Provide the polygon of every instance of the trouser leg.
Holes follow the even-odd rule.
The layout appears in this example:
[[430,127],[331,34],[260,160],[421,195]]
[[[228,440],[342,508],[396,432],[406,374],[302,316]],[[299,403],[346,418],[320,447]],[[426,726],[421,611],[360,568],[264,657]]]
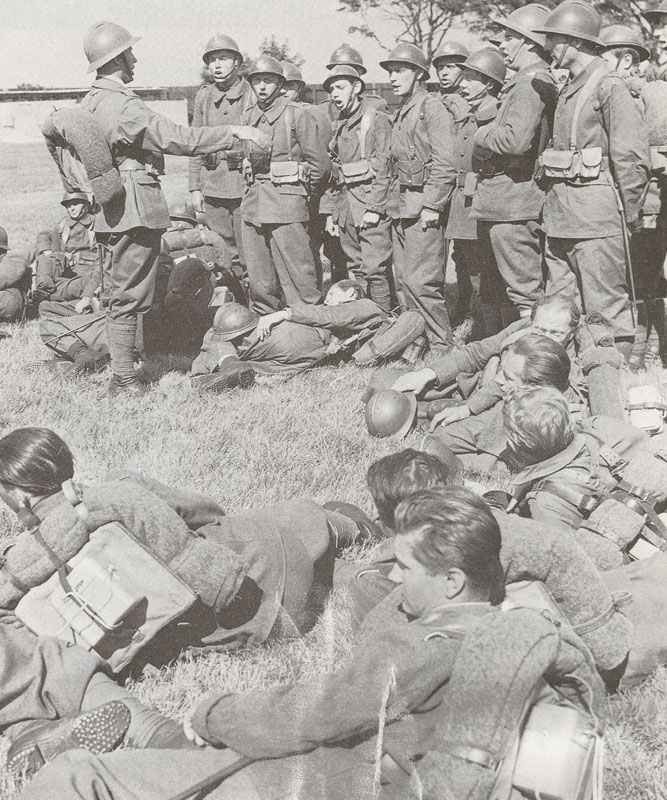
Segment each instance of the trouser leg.
[[401,220],[394,224],[394,257],[397,279],[403,294],[403,301],[406,307],[418,310],[424,318],[430,343],[449,347],[452,342],[452,331],[444,294],[445,272],[445,250],[442,226],[422,230],[420,219]]
[[157,259],[159,255],[162,231],[143,228],[136,228],[119,235],[109,236],[109,245],[112,251],[112,257],[110,274],[111,290],[107,321],[107,332],[112,371],[120,386],[135,381],[134,358],[138,328],[138,315],[150,310],[154,296],[157,274]]
[[381,219],[377,226],[366,229],[360,229],[349,219],[347,224],[340,227],[340,243],[348,261],[348,267],[356,279],[365,284],[368,297],[386,311],[390,311],[392,304],[390,279],[392,258],[391,223],[390,219]]
[[225,244],[227,261],[224,266],[231,271],[238,277],[242,277],[245,271],[245,262],[242,241],[242,223],[240,211],[241,200],[234,198],[225,199],[205,197],[205,211],[210,228],[221,236]]
[[515,222],[485,222],[479,224],[488,229],[488,237],[498,271],[505,286],[505,294],[511,304],[517,308],[522,316],[528,316],[534,304],[542,294],[544,285],[542,237],[539,224],[534,220]]
[[[102,312],[94,315],[62,315],[46,313],[39,318],[39,333],[44,344],[59,356],[71,358],[73,352],[85,347],[99,352],[100,356],[108,355],[108,345],[106,327],[106,315]],[[52,302],[53,306],[60,305]]]
[[477,240],[453,240],[453,257],[455,265],[457,280],[457,318],[461,319],[469,313],[473,290],[471,275],[479,273],[479,245]]
[[244,221],[243,226],[243,244],[247,262],[250,301],[253,308],[261,314],[265,314],[283,307],[283,300],[280,285],[271,254],[270,241],[270,230],[268,226],[257,225]]
[[266,226],[270,228],[270,246],[271,254],[280,285],[287,305],[291,306],[300,303],[315,304],[321,301],[321,292],[318,286],[317,273],[308,234],[308,224],[303,221]]
[[485,335],[490,336],[496,334],[504,327],[503,320],[508,314],[509,303],[505,302],[506,295],[503,281],[497,266],[489,234],[489,226],[480,222],[477,227],[478,233],[477,255],[478,259],[480,276],[480,303]]

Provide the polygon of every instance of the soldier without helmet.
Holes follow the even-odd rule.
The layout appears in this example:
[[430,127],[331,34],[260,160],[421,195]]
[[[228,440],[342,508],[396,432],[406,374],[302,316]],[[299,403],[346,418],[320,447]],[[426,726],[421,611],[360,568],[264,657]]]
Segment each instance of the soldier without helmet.
[[160,187],[159,176],[163,171],[163,153],[178,155],[204,155],[231,148],[235,140],[244,138],[264,143],[266,138],[256,130],[236,125],[227,125],[194,129],[178,125],[153,111],[127,86],[133,79],[137,60],[131,48],[139,40],[124,28],[111,22],[102,22],[93,26],[84,37],[84,49],[91,71],[97,74],[89,93],[81,100],[81,107],[91,113],[101,128],[120,174],[125,191],[104,206],[96,218],[96,236],[111,250],[111,292],[107,321],[107,329],[113,377],[109,388],[110,396],[129,393],[141,394],[143,389],[137,380],[134,367],[134,356],[139,314],[150,310],[153,300],[162,232],[169,227],[168,208]]

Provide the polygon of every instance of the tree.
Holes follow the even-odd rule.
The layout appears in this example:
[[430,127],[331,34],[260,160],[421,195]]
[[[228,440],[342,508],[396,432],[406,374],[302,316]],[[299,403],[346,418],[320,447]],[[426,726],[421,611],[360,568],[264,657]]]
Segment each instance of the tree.
[[373,40],[385,50],[391,49],[395,42],[383,42],[376,33],[377,21],[389,21],[397,31],[396,39],[413,43],[420,47],[430,59],[441,43],[452,25],[466,10],[467,0],[340,0],[339,10],[359,15],[364,23],[360,25],[354,25],[349,28],[349,33],[356,33]]

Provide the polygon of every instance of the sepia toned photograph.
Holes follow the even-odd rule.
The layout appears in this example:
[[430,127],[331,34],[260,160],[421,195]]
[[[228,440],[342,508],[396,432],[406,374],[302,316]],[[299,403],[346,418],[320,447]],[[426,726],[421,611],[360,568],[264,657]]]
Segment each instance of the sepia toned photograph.
[[3,0],[0,66],[0,799],[15,800],[666,800],[667,789],[667,0],[311,0],[88,0]]

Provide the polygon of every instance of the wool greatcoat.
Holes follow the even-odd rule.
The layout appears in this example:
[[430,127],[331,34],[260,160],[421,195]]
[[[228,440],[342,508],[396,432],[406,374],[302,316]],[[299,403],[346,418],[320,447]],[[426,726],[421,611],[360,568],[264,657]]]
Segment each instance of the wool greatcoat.
[[[397,800],[415,797],[406,776],[387,773],[383,762],[382,779],[374,785],[376,749],[402,764],[427,753],[429,758],[415,766],[422,780],[437,784],[436,795],[485,800],[495,777],[495,772],[448,756],[444,743],[468,742],[500,757],[520,722],[523,707],[542,676],[577,705],[581,702],[577,692],[565,689],[571,681],[583,680],[592,689],[594,709],[599,709],[603,690],[584,645],[565,625],[559,630],[542,613],[526,608],[495,607],[479,602],[445,605],[412,620],[398,609],[399,598],[393,615],[360,632],[360,642],[338,670],[289,684],[237,695],[213,696],[196,707],[192,727],[209,741],[228,749],[201,751],[122,751],[97,757],[83,751],[65,753],[42,770],[24,792],[24,800],[42,797],[50,792],[60,799],[157,800],[185,789],[242,755],[259,760],[227,779],[208,795],[212,800],[366,800]],[[444,779],[438,774],[441,757],[448,761]]]
[[[242,175],[243,150],[239,142],[234,147],[217,155],[191,157],[189,165],[189,191],[203,191],[205,203],[205,211],[209,226],[222,237],[225,243],[228,260],[225,266],[237,271],[246,268],[242,245],[242,228],[240,207],[245,185]],[[252,90],[245,78],[239,77],[230,87],[222,88],[212,82],[200,87],[195,96],[192,123],[192,127],[233,124],[240,124],[244,113],[255,102]]]
[[543,285],[542,243],[539,225],[544,197],[534,178],[537,157],[549,138],[557,93],[555,82],[545,63],[540,60],[521,69],[504,85],[499,99],[500,105],[495,121],[476,132],[473,153],[480,178],[473,202],[473,215],[480,221],[479,230],[484,246],[490,249],[505,286],[508,300],[520,309],[528,310],[540,295]]
[[[363,98],[358,108],[348,116],[339,118],[334,124],[330,147],[335,166],[334,173],[337,188],[336,207],[333,217],[339,228],[341,245],[349,261],[348,268],[356,278],[366,284],[368,297],[386,311],[391,309],[391,293],[389,279],[392,260],[391,225],[388,209],[391,175],[390,155],[391,123],[388,115]],[[347,185],[342,171],[345,165],[363,160],[368,162],[371,174],[363,183]],[[378,224],[368,228],[360,227],[366,210],[381,215]]]
[[[578,148],[602,147],[602,168],[597,179],[575,179],[545,178],[546,192],[543,216],[543,229],[546,236],[545,258],[547,273],[546,294],[563,294],[578,299],[587,313],[598,311],[611,322],[616,338],[634,336],[626,281],[626,260],[623,237],[624,218],[631,227],[637,224],[644,192],[649,178],[649,159],[647,131],[638,108],[624,81],[613,74],[605,73],[596,86],[592,96],[584,106],[579,117],[574,145]],[[604,71],[604,62],[596,57],[582,73],[568,83],[559,95],[554,118],[553,147],[558,150],[569,150],[572,123],[579,93],[597,70]]]
[[[418,87],[396,112],[392,129],[391,148],[393,167],[393,182],[391,204],[395,272],[404,307],[419,310],[426,323],[431,343],[449,346],[452,341],[451,326],[444,293],[446,258],[444,236],[447,209],[456,183],[457,172],[454,155],[455,131],[453,116],[437,95],[429,93],[424,87]],[[436,227],[422,230],[420,216],[423,208],[440,214],[440,222]]]
[[[311,216],[310,197],[315,194],[328,166],[326,154],[322,149],[316,118],[300,104],[292,102],[281,96],[275,96],[264,109],[255,103],[243,116],[244,123],[258,128],[272,137],[271,151],[261,151],[253,147],[246,147],[246,157],[253,169],[242,200],[243,240],[248,272],[249,288],[253,307],[261,313],[267,313],[298,302],[317,303],[321,298],[314,256],[309,239],[309,224]],[[308,174],[293,183],[273,183],[270,176],[271,165],[297,161]]]

